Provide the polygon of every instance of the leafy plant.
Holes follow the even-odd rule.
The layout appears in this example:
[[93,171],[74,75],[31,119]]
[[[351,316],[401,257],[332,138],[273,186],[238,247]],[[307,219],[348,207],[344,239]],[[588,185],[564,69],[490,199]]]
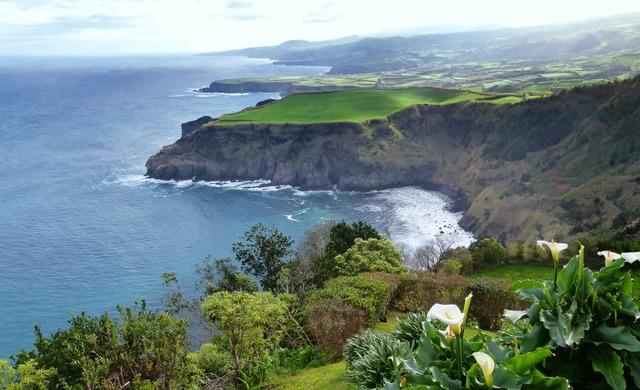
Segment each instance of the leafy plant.
[[353,338],[345,345],[344,356],[347,366],[347,379],[351,382],[357,385],[362,389],[373,389],[378,388],[384,384],[384,380],[393,376],[397,369],[396,365],[397,360],[391,359],[391,357],[402,358],[409,358],[413,352],[414,348],[411,343],[404,341],[398,339],[389,334],[375,332],[366,330]]
[[626,259],[620,258],[596,272],[584,267],[584,246],[579,252],[558,274],[556,282],[527,280],[514,283],[510,289],[533,301],[525,315],[530,325],[521,332],[515,332],[512,341],[518,344],[520,353],[526,353],[544,346],[552,347],[553,354],[540,369],[551,374],[564,376],[573,383],[582,387],[593,388],[607,385],[614,389],[623,389],[627,386],[640,388],[640,325],[638,321],[640,314],[637,303],[633,298],[632,280],[628,271],[624,269]]
[[278,281],[280,274],[286,266],[287,259],[292,253],[291,247],[294,241],[288,236],[283,235],[277,228],[273,227],[268,229],[259,222],[243,235],[242,240],[232,244],[232,249],[237,259],[242,265],[243,271],[252,275],[258,279],[263,289],[272,292],[277,292],[278,288]]
[[379,239],[373,238],[365,240],[360,238],[356,238],[353,245],[343,254],[337,255],[335,258],[337,274],[343,276],[354,276],[363,272],[377,272],[400,273],[408,272],[402,264],[402,252],[397,249],[387,237],[383,237]]
[[390,390],[411,387],[430,389],[495,388],[516,389],[568,389],[568,381],[563,378],[550,378],[537,371],[536,366],[551,355],[551,346],[542,347],[526,353],[519,353],[513,348],[507,348],[481,333],[468,340],[463,337],[471,295],[465,301],[465,307],[462,313],[455,305],[436,305],[427,313],[427,318],[436,318],[447,322],[448,326],[444,331],[438,329],[429,321],[422,322],[422,334],[417,349],[409,358],[394,356],[393,361],[396,368],[395,377],[385,382],[384,389]]

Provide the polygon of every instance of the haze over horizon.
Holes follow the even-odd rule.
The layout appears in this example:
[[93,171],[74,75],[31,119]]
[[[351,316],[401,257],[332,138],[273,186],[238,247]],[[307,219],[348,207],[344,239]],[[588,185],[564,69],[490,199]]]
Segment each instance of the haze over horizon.
[[168,0],[0,0],[0,55],[115,55],[157,53],[190,53],[220,51],[278,44],[288,40],[299,39],[314,41],[333,39],[354,35],[378,35],[385,32],[442,26],[468,27],[483,26],[520,27],[572,22],[640,11],[640,3],[626,0],[612,0],[607,2],[589,3],[573,0],[561,2],[546,0],[526,4],[501,0],[441,2],[432,5],[420,0],[399,0],[373,5],[362,0],[333,1],[329,0],[316,0],[301,2],[290,0],[228,0],[224,1],[184,0],[178,3]]

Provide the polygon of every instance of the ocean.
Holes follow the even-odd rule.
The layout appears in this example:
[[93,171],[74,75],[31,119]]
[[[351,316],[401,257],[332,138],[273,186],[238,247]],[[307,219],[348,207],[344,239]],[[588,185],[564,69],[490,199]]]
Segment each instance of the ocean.
[[205,57],[185,55],[138,57],[96,57],[92,58],[46,57],[0,57],[0,358],[6,358],[22,349],[31,349],[34,339],[33,326],[38,323],[46,334],[67,326],[71,313],[95,315],[145,299],[152,308],[162,308],[162,272],[174,272],[187,291],[196,282],[195,268],[208,254],[215,258],[231,256],[230,248],[254,223],[272,224],[299,243],[306,230],[325,220],[366,220],[402,246],[416,247],[442,232],[454,235],[460,245],[468,245],[474,238],[456,225],[461,216],[446,210],[451,200],[440,194],[410,187],[363,193],[332,191],[301,191],[295,188],[266,186],[262,182],[222,183],[165,182],[144,178],[146,158],[180,137],[180,124],[207,115],[214,117],[253,105],[276,94],[204,94],[193,91],[217,79],[274,75],[310,75],[325,72],[327,68],[276,66],[267,60],[232,57]]

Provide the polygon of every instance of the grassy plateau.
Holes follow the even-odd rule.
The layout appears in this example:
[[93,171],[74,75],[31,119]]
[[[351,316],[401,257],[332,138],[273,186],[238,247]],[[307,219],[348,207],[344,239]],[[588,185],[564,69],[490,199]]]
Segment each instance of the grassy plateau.
[[434,105],[455,103],[460,101],[487,100],[499,103],[504,99],[504,103],[519,101],[518,97],[506,95],[491,95],[459,90],[449,90],[437,88],[406,88],[404,89],[366,89],[294,94],[274,103],[236,113],[222,116],[216,123],[221,124],[227,124],[240,122],[271,123],[311,123],[345,121],[360,122],[365,120],[383,118],[396,111],[415,104],[430,104]]

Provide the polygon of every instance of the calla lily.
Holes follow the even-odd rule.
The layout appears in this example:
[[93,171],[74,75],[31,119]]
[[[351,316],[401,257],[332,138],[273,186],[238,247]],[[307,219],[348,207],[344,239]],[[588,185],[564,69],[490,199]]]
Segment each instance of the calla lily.
[[515,323],[527,314],[527,311],[511,310],[505,309],[503,315],[506,319],[508,319],[511,323]]
[[621,252],[621,257],[624,258],[627,263],[632,263],[640,259],[640,252],[623,252],[622,254]]
[[568,244],[564,243],[556,243],[552,238],[552,242],[541,240],[537,240],[537,245],[541,247],[546,246],[550,249],[553,258],[557,263],[559,253],[564,250],[568,248]]
[[452,331],[451,326],[446,326],[448,327],[444,330],[440,330],[439,332],[445,336],[447,340],[451,340],[454,336],[453,329]]
[[434,304],[428,312],[427,315],[427,320],[435,319],[434,318],[448,325],[449,325],[450,329],[456,336],[460,334],[461,329],[461,325],[464,319],[464,315],[456,305],[450,304],[446,305],[440,304]]
[[482,371],[486,381],[488,388],[493,388],[492,373],[495,367],[495,362],[490,356],[483,352],[475,352],[471,355],[473,355]]
[[613,252],[606,250],[608,251],[603,251],[597,252],[597,254],[604,257],[605,259],[605,266],[609,266],[616,260],[622,257],[620,254]]

